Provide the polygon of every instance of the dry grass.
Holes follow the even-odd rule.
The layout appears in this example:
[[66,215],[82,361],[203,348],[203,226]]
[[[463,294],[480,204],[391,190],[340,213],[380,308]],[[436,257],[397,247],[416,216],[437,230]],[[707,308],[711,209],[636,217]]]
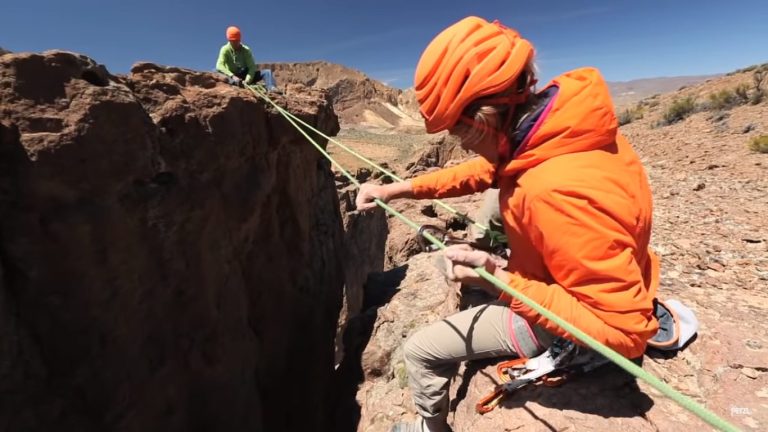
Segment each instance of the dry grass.
[[644,107],[640,103],[631,108],[627,108],[618,115],[619,126],[622,126],[631,123],[636,120],[642,119],[644,115],[645,111]]
[[768,135],[761,135],[755,137],[750,140],[749,145],[750,150],[761,153],[768,153]]
[[685,119],[695,111],[696,107],[695,98],[688,96],[690,97],[679,98],[675,98],[662,115],[662,120],[661,125],[670,125]]

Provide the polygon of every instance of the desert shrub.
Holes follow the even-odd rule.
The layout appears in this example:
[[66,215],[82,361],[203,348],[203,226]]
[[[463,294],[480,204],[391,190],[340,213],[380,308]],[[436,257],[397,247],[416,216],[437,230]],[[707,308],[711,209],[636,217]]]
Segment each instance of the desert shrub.
[[765,96],[765,92],[763,89],[759,89],[761,90],[752,93],[750,97],[750,104],[755,105],[759,104],[766,99]]
[[683,98],[677,98],[673,100],[671,104],[662,115],[661,125],[671,125],[684,119],[690,115],[695,111],[696,107],[695,99],[691,96]]
[[761,64],[757,64],[753,65],[740,69],[734,71],[726,74],[726,76],[731,76],[740,73],[748,72],[756,70],[764,69],[768,67],[768,63],[765,63]]
[[639,104],[631,108],[628,108],[621,112],[618,116],[619,127],[631,123],[636,120],[642,119],[644,115],[644,111],[643,106]]
[[658,99],[660,95],[659,94],[655,94],[653,95],[645,98],[641,100],[638,104],[639,107],[653,108],[659,105],[660,103]]
[[731,108],[737,104],[737,97],[733,91],[728,89],[724,89],[713,93],[709,94],[709,100],[707,106],[708,110],[726,110]]
[[716,123],[722,122],[726,120],[729,116],[729,113],[725,111],[715,111],[710,115],[708,119],[713,122]]
[[748,83],[742,83],[737,85],[733,90],[737,104],[741,105],[746,104],[750,101],[749,93],[750,87]]
[[768,153],[768,135],[762,135],[754,137],[750,140],[749,145],[750,150],[757,152],[764,153]]
[[739,105],[747,104],[751,101],[749,84],[745,83],[741,83],[732,89],[724,89],[709,95],[709,100],[705,108],[709,110],[713,110],[717,111],[722,110],[727,110]]
[[765,99],[765,91],[762,87],[763,83],[768,75],[768,66],[764,65],[762,67],[756,70],[753,74],[753,86],[754,84],[753,92],[750,98],[750,102],[754,105],[758,104]]

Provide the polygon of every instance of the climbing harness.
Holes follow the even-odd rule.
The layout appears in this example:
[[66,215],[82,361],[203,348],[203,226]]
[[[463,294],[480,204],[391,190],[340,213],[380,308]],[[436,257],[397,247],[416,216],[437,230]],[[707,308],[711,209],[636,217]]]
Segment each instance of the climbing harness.
[[574,342],[561,338],[556,338],[548,349],[539,356],[532,358],[519,358],[503,362],[497,365],[497,372],[501,384],[497,385],[489,394],[480,399],[476,406],[476,411],[481,414],[489,413],[500,403],[503,398],[517,390],[529,385],[543,385],[549,387],[556,387],[562,385],[572,376],[588,372],[608,363],[608,359],[588,349],[578,346]]
[[[655,376],[644,370],[632,361],[598,341],[581,330],[540,305],[525,295],[513,289],[501,280],[490,273],[483,267],[476,267],[475,271],[481,277],[561,328],[593,350],[597,354],[601,355],[634,376],[643,380],[654,388],[706,422],[720,430],[731,432],[739,429],[703,406],[679,392]],[[254,94],[273,106],[280,113],[327,159],[335,166],[354,184],[359,187],[361,183],[342,166],[320,145],[305,132],[297,123],[292,115],[273,101],[264,93],[248,87]],[[414,230],[418,231],[420,226],[381,200],[376,198],[374,202],[390,214],[399,219]],[[428,240],[439,249],[444,250],[447,246],[427,230],[423,230],[422,236]],[[552,359],[557,358],[557,352],[548,350]],[[303,122],[309,129],[317,130]]]
[[[608,359],[589,349],[581,347],[572,342],[562,338],[556,338],[546,352],[535,358],[520,358],[500,363],[496,368],[501,384],[495,386],[494,390],[480,400],[476,406],[476,411],[481,414],[489,412],[495,408],[505,396],[529,384],[536,385],[540,384],[549,387],[558,387],[574,376],[588,372],[608,363]],[[659,301],[654,300],[654,315],[660,324],[660,328],[656,335],[648,341],[648,349],[667,350],[679,349],[689,341],[698,328],[698,323],[693,312],[676,300]]]

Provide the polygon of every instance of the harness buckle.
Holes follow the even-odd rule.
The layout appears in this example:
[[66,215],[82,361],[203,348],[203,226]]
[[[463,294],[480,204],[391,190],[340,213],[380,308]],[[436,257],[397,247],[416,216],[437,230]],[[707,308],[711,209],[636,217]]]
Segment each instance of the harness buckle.
[[481,414],[489,412],[497,406],[504,396],[530,384],[539,384],[549,387],[556,387],[562,385],[574,374],[586,372],[608,363],[607,359],[591,351],[580,349],[574,342],[561,338],[556,338],[548,349],[537,357],[529,358],[520,358],[500,363],[497,367],[497,373],[501,382],[493,391],[481,399],[476,405],[476,411]]

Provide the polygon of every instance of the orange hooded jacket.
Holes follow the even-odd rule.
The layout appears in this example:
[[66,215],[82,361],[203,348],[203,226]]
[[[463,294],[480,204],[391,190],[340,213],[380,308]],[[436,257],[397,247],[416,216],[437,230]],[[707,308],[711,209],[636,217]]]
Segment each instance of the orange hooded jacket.
[[[514,159],[498,168],[481,158],[412,179],[413,192],[417,198],[435,198],[465,195],[488,189],[495,179],[500,189],[500,208],[511,251],[508,269],[513,275],[509,285],[601,342],[629,358],[642,356],[648,339],[656,333],[658,324],[653,315],[653,302],[659,281],[659,260],[649,249],[652,215],[652,198],[645,171],[629,143],[620,133],[607,86],[597,69],[583,67],[556,78],[548,86],[558,86],[557,93],[523,142]],[[553,334],[573,339],[569,334],[522,303],[504,294],[514,312]]]

